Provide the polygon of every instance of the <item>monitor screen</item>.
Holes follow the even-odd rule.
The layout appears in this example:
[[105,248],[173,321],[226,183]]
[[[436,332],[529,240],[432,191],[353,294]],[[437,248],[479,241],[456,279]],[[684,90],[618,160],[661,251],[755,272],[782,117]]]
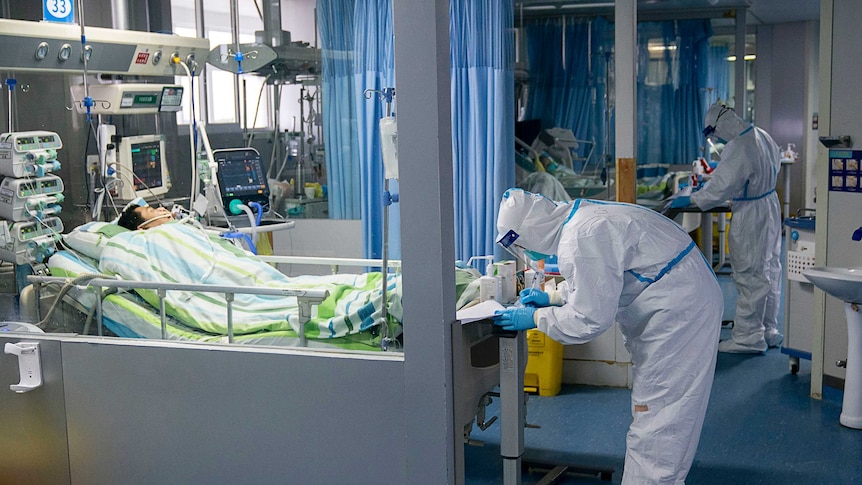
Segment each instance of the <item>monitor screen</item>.
[[214,155],[218,165],[218,181],[223,202],[227,207],[234,198],[245,204],[254,201],[268,206],[269,190],[262,160],[258,152],[253,149],[229,149],[225,150],[215,150]]
[[132,173],[134,184],[134,190],[138,191],[157,188],[163,186],[161,142],[157,140],[138,143],[133,143],[130,147]]
[[179,86],[166,86],[162,88],[159,110],[165,112],[178,111],[181,109],[183,92],[183,87]]
[[152,199],[166,194],[170,188],[170,179],[166,162],[165,143],[163,137],[159,135],[141,135],[139,136],[129,136],[120,138],[118,153],[117,175],[122,181],[121,191],[118,195],[121,199],[130,200],[136,197],[142,197],[146,199]]

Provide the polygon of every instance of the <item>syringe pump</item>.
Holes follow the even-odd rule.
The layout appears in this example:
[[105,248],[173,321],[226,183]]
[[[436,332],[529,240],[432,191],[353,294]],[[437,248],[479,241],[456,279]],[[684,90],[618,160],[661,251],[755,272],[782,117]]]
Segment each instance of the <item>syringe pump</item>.
[[11,177],[43,176],[48,173],[58,171],[61,163],[57,161],[57,151],[63,146],[60,137],[55,132],[41,131],[5,133],[0,136],[0,175]]
[[53,175],[47,175],[43,177],[23,178],[17,178],[5,177],[0,184],[0,217],[12,221],[19,222],[34,219],[41,219],[51,215],[57,215],[61,209],[60,205],[64,199],[63,191],[64,187],[61,177]]
[[39,221],[17,222],[0,221],[0,260],[12,262],[21,265],[34,262],[41,263],[47,260],[56,250],[56,242],[62,237],[63,225],[61,220],[56,217],[50,217]]

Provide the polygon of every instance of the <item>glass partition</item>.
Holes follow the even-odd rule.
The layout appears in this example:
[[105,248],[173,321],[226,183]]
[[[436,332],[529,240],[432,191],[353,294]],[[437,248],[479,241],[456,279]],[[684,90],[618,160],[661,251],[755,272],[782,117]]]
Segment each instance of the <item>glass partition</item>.
[[[189,185],[178,188],[190,197],[170,201],[141,186],[138,198],[120,197],[108,190],[103,195],[112,198],[112,213],[66,229],[40,274],[21,296],[21,319],[49,332],[208,343],[396,353],[402,352],[401,256],[397,166],[383,164],[396,156],[396,111],[391,6],[380,10],[378,2],[303,1],[282,5],[279,12],[260,11],[253,0],[238,1],[234,12],[229,1],[174,0],[171,4],[174,34],[196,37],[200,25],[212,51],[207,59],[181,60],[192,74],[175,78],[186,88],[181,111],[142,116],[177,117],[179,132],[158,143],[158,156],[142,152],[129,156],[140,163],[128,180],[145,180],[136,171],[162,169],[165,159],[195,174]],[[135,121],[116,114],[113,121],[122,128]],[[129,138],[124,133],[113,140],[119,145]],[[102,132],[95,119],[92,133]],[[195,167],[186,167],[192,152]],[[173,173],[176,184],[187,183]],[[92,130],[81,128],[83,138]]]

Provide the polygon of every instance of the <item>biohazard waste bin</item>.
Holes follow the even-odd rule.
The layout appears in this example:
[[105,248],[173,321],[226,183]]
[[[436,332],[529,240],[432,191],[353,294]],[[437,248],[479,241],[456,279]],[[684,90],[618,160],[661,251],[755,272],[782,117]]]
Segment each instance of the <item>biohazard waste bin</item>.
[[528,360],[524,380],[524,388],[526,392],[537,393],[541,396],[553,396],[559,393],[561,386],[563,345],[552,339],[542,332],[536,329],[527,331]]

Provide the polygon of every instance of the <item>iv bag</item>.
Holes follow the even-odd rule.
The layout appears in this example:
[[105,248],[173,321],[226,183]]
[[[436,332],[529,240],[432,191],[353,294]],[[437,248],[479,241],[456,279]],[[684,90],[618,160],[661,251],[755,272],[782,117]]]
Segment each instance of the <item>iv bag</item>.
[[385,177],[387,179],[398,179],[398,165],[397,142],[397,125],[395,117],[385,117],[380,120],[380,125],[381,140]]

